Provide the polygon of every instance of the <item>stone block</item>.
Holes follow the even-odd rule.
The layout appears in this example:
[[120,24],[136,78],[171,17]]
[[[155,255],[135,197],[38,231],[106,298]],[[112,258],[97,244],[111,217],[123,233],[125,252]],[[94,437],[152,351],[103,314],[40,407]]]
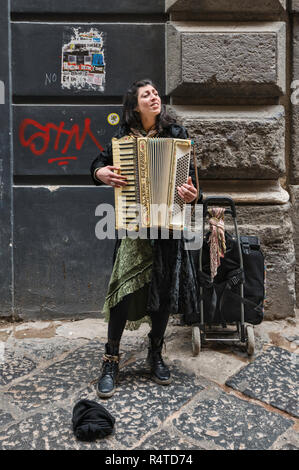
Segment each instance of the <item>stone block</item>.
[[[294,15],[293,24],[293,64],[292,81],[291,85],[292,89],[291,99],[292,105],[292,147],[290,167],[290,181],[295,184],[299,184],[299,18]],[[299,10],[299,1],[298,3],[298,12]]]
[[292,0],[291,5],[292,11],[297,12],[299,12],[299,0]]
[[297,308],[299,308],[299,222],[298,218],[299,210],[299,185],[290,185],[291,200],[293,205],[292,208],[292,214],[294,230],[293,237],[295,247],[296,261],[296,290]]
[[[266,289],[265,318],[271,320],[295,316],[295,304],[296,300],[295,289],[295,253],[293,237],[292,210],[291,205],[289,203],[282,205],[276,205],[253,206],[251,205],[237,206],[237,217],[239,229],[241,235],[257,235],[260,239],[261,247],[265,257],[266,275]],[[232,225],[228,218],[226,226],[227,230],[232,231]]]
[[166,93],[176,96],[219,97],[230,96],[277,96],[285,94],[285,22],[251,23],[202,23],[172,22],[167,25],[167,43],[166,47],[167,81]]
[[202,191],[205,197],[216,196],[220,196],[231,197],[236,203],[257,204],[283,204],[289,201],[289,194],[280,184],[279,180],[211,180],[199,179],[199,183]]
[[[198,0],[166,0],[165,5],[167,12],[178,12],[207,13],[205,12],[211,13],[215,12],[220,13],[266,13],[270,12],[278,14],[286,10],[286,0],[268,0],[260,2],[253,2],[250,0],[203,0],[199,2]],[[297,3],[299,4],[298,0],[293,0],[293,9]]]
[[299,101],[297,105],[292,105],[292,140],[291,155],[289,171],[290,173],[290,182],[296,185],[299,184]]
[[[292,36],[293,46],[292,50],[293,54],[293,78],[294,80],[298,79],[299,81],[299,19],[296,15],[293,18],[293,38]],[[299,0],[298,1],[298,5],[299,5]],[[298,6],[298,11],[299,11],[299,7]]]
[[230,107],[180,106],[170,106],[169,111],[177,120],[181,124],[185,126],[195,143],[195,148],[199,169],[199,178],[204,179],[277,179],[285,174],[284,125],[284,108],[280,106]]

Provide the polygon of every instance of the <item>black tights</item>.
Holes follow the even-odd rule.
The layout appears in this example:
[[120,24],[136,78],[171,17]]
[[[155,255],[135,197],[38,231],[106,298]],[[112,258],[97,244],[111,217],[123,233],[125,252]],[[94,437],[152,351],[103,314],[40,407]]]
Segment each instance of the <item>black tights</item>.
[[[119,343],[121,339],[124,330],[128,315],[128,304],[130,295],[126,297],[114,307],[110,309],[110,317],[108,327],[108,340]],[[152,327],[152,336],[156,338],[162,338],[164,335],[167,326],[169,315],[167,311],[164,311],[151,315]]]

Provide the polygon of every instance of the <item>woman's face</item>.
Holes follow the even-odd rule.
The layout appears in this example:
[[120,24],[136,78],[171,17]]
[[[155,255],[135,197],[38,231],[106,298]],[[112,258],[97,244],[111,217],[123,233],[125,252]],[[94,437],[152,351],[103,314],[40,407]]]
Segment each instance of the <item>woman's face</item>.
[[136,109],[139,113],[145,117],[155,116],[161,113],[161,100],[157,91],[154,87],[150,85],[143,86],[138,89],[137,105]]

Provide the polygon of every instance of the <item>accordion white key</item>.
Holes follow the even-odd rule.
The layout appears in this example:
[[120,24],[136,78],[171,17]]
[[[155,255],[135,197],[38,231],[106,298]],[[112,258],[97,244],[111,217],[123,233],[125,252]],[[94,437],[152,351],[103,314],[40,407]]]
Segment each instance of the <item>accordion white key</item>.
[[170,230],[183,230],[185,226],[185,216],[186,204],[177,193],[177,187],[187,182],[189,174],[191,150],[191,140],[187,139],[134,137],[126,136],[120,139],[112,138],[113,165],[119,167],[122,175],[127,177],[127,185],[115,189],[115,201],[116,229],[137,230],[144,228],[158,227]]

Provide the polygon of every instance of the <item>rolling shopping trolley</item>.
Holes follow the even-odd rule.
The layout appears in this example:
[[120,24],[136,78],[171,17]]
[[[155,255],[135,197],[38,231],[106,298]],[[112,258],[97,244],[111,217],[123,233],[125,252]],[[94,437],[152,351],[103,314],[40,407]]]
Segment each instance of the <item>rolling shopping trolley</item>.
[[[192,347],[194,356],[198,355],[202,344],[212,341],[237,342],[246,347],[248,355],[254,355],[255,341],[253,325],[261,323],[264,313],[265,283],[265,275],[264,258],[258,237],[254,236],[239,236],[235,204],[230,197],[209,197],[204,200],[203,207],[203,244],[199,252],[198,278],[200,313],[198,322],[192,324]],[[224,216],[231,215],[234,226],[234,234],[225,231],[226,252],[218,268],[216,276],[212,280],[210,270],[209,232],[205,234],[205,223],[208,212],[208,208],[213,205],[225,205]]]

